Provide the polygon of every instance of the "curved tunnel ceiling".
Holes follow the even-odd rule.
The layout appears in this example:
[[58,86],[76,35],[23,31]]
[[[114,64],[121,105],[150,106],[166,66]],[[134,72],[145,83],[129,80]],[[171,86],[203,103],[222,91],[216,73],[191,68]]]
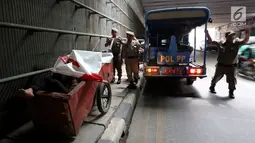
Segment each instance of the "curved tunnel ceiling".
[[213,20],[213,24],[209,24],[209,27],[215,27],[219,26],[224,25],[231,22],[231,6],[246,6],[246,8],[247,18],[255,16],[255,0],[184,0],[180,1],[174,0],[141,0],[141,2],[146,12],[149,10],[165,8],[178,7],[187,7],[204,6],[209,8],[211,12],[211,16]]

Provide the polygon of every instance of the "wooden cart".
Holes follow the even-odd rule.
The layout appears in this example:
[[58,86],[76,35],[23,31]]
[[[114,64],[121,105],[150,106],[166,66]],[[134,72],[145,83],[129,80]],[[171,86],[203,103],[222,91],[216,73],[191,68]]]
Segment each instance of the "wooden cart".
[[37,96],[35,96],[34,101],[35,105],[34,110],[34,115],[33,122],[36,128],[40,131],[44,131],[48,133],[52,133],[63,134],[69,136],[77,136],[79,129],[83,122],[90,112],[95,102],[101,114],[107,113],[110,107],[112,95],[111,90],[110,82],[113,77],[113,72],[112,63],[107,63],[102,65],[99,75],[103,77],[104,82],[91,81],[89,80],[80,82],[74,89],[67,94],[62,93],[38,91]]

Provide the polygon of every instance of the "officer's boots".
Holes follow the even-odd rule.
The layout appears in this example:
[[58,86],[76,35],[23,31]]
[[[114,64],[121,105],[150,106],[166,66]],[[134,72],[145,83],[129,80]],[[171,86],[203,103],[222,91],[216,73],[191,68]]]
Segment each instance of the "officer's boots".
[[121,77],[118,77],[117,84],[121,84]]
[[133,81],[131,82],[130,83],[128,87],[130,89],[136,89],[137,88],[134,82]]
[[229,93],[229,98],[234,99],[235,98],[234,93],[234,91],[230,90]]
[[114,76],[111,82],[112,83],[116,82],[115,81],[115,77]]
[[209,90],[210,90],[211,93],[216,94],[215,87],[214,86],[210,86]]

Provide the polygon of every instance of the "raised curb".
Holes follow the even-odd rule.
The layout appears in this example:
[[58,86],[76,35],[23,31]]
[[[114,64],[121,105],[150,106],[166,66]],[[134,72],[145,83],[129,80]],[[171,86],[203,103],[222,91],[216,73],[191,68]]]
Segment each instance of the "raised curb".
[[[137,102],[138,97],[144,83],[144,78],[142,77],[139,82],[137,90],[129,90],[122,102],[121,102],[110,123],[100,139],[99,139],[97,143],[119,143],[119,142],[123,135],[127,132],[132,119],[133,114],[135,109],[135,106]],[[120,121],[116,122],[118,121],[116,120],[122,120]]]
[[[111,106],[109,110],[105,115],[101,116],[101,113],[97,110],[97,106],[96,109],[96,110],[89,115],[91,116],[89,116],[85,119],[85,123],[94,124],[96,124],[104,126],[105,128],[106,129],[108,125],[111,121],[111,120],[114,116],[114,114],[116,111],[116,110],[119,106],[123,99],[122,97],[113,96],[113,98]],[[125,94],[127,94],[126,92]],[[99,136],[101,136],[100,134]]]
[[131,117],[133,108],[132,109],[132,105],[124,102],[122,103],[121,103],[120,107],[119,107],[114,116],[120,118],[124,119],[125,120],[125,124],[127,124],[127,123]]
[[120,139],[126,127],[125,122],[123,118],[113,117],[110,124],[109,124],[107,129],[105,131],[101,138],[98,142],[99,143],[117,143]]
[[76,136],[74,141],[71,142],[73,143],[77,143],[86,141],[86,143],[91,143],[95,142],[99,139],[101,134],[103,134],[103,133],[105,129],[105,127],[101,125],[87,124],[86,123],[83,127],[82,125],[79,132],[81,132]]

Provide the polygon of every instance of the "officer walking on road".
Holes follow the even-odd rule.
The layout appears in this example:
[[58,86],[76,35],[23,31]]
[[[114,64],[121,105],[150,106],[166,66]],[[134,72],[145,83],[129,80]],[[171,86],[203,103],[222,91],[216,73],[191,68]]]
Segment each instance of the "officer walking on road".
[[134,33],[130,31],[128,31],[126,32],[127,36],[127,43],[123,44],[123,51],[122,49],[123,54],[122,54],[124,59],[125,59],[126,70],[128,78],[128,80],[130,83],[129,88],[136,88],[136,84],[138,83],[139,67],[138,69],[139,57],[139,50],[140,46],[139,42],[136,41],[138,40],[134,40]]
[[115,82],[115,70],[117,70],[118,75],[117,73],[118,79],[117,84],[120,84],[121,83],[122,69],[122,45],[121,38],[116,36],[118,35],[117,34],[118,30],[116,28],[112,28],[112,38],[108,38],[105,44],[105,48],[106,47],[110,45],[111,51],[113,54],[113,63],[114,77],[112,81],[112,83]]
[[[246,34],[244,40],[235,39],[235,33],[231,31],[225,34],[226,42],[222,44],[218,43],[217,43],[219,50],[218,49],[218,54],[216,68],[214,76],[212,79],[210,88],[209,88],[211,93],[216,93],[215,88],[217,82],[225,75],[226,75],[227,81],[229,85],[229,97],[233,99],[235,98],[234,93],[235,88],[236,89],[235,84],[236,86],[236,76],[235,72],[236,72],[237,61],[237,57],[238,51],[240,47],[248,42],[250,35],[251,30],[249,29],[250,28],[246,29]],[[208,42],[212,42],[212,40],[207,30],[205,32],[208,38]]]

